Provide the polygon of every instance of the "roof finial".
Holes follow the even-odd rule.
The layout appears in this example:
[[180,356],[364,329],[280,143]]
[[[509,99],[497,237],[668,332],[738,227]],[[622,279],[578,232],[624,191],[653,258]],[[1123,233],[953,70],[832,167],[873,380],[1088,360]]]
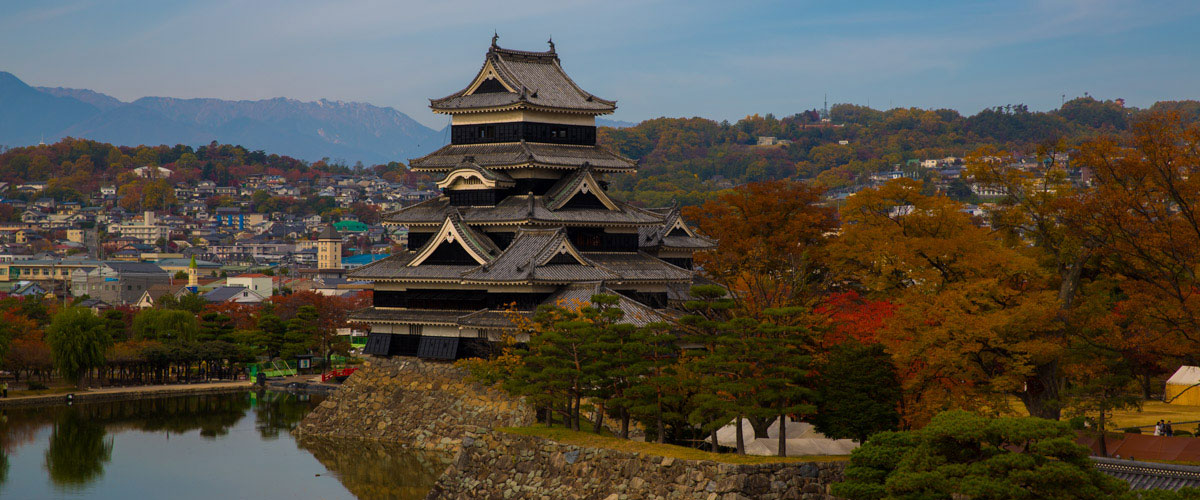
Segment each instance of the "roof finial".
[[555,53],[555,45],[553,41],[552,36],[548,39],[549,51],[551,53]]
[[494,29],[494,34],[492,38],[491,45],[494,48],[498,48],[498,38],[499,38],[498,34]]

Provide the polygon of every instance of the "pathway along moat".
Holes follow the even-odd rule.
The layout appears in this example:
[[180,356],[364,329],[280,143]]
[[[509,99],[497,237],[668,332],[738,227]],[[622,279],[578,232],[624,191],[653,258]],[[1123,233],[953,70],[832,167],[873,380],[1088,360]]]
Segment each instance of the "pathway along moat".
[[187,499],[242,498],[273,499],[422,499],[445,466],[449,457],[372,443],[304,438],[298,442],[289,431],[322,399],[314,396],[266,391],[0,410],[0,498],[162,498]]

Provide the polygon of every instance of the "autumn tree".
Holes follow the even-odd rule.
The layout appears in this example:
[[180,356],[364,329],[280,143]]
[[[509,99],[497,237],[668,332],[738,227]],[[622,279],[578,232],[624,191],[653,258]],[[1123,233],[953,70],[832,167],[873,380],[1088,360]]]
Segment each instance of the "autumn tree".
[[718,241],[717,249],[696,254],[696,264],[707,275],[733,292],[733,296],[751,316],[759,315],[766,308],[814,304],[825,277],[822,247],[836,225],[833,210],[820,205],[821,190],[804,183],[789,181],[771,181],[746,184],[723,194],[717,199],[696,207],[685,208],[683,213],[705,235]]
[[1079,213],[1079,231],[1091,237],[1124,298],[1119,307],[1134,320],[1142,347],[1193,362],[1200,335],[1200,254],[1196,250],[1200,245],[1200,125],[1184,121],[1177,112],[1154,112],[1136,122],[1128,142],[1109,135],[1080,145],[1077,163],[1093,172],[1095,185]]
[[1056,291],[1050,287],[1046,273],[1024,245],[1011,245],[989,230],[978,225],[957,203],[944,197],[922,195],[917,181],[897,180],[876,189],[867,189],[850,198],[842,210],[844,232],[831,252],[843,277],[876,297],[892,298],[900,306],[878,338],[896,361],[906,393],[904,406],[909,423],[919,423],[941,409],[982,405],[1003,406],[1005,394],[1021,396],[1031,414],[1057,417],[1058,406],[1038,398],[1045,393],[1025,385],[1039,364],[1061,355],[1063,346],[1052,337]]

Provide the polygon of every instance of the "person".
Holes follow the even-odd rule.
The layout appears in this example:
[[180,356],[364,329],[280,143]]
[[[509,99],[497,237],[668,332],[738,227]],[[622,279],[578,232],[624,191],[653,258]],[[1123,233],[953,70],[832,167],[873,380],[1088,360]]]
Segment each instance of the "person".
[[7,382],[3,382],[0,386],[0,391],[2,391],[2,397],[4,398],[8,398],[8,384]]
[[1155,424],[1154,431],[1154,436],[1161,436],[1163,431],[1163,421],[1161,420]]
[[1164,425],[1164,435],[1169,436],[1173,436],[1173,429],[1172,422],[1170,421],[1166,421]]

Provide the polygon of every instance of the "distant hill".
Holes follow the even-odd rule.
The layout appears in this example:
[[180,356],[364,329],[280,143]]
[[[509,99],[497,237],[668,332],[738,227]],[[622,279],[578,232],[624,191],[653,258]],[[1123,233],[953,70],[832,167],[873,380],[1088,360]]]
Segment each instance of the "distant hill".
[[609,127],[618,129],[632,127],[637,125],[637,123],[633,122],[624,121],[607,119],[603,118],[596,118],[596,125],[600,127]]
[[311,161],[327,158],[370,164],[403,161],[425,154],[444,144],[446,135],[443,131],[430,129],[395,109],[362,103],[323,100],[311,102],[280,98],[252,101],[231,101],[216,99],[180,99],[165,97],[146,97],[127,103],[93,90],[29,86],[10,73],[0,71],[0,144],[12,147],[55,141],[64,136],[80,137],[127,146],[169,144],[201,145],[215,141],[269,151]]

